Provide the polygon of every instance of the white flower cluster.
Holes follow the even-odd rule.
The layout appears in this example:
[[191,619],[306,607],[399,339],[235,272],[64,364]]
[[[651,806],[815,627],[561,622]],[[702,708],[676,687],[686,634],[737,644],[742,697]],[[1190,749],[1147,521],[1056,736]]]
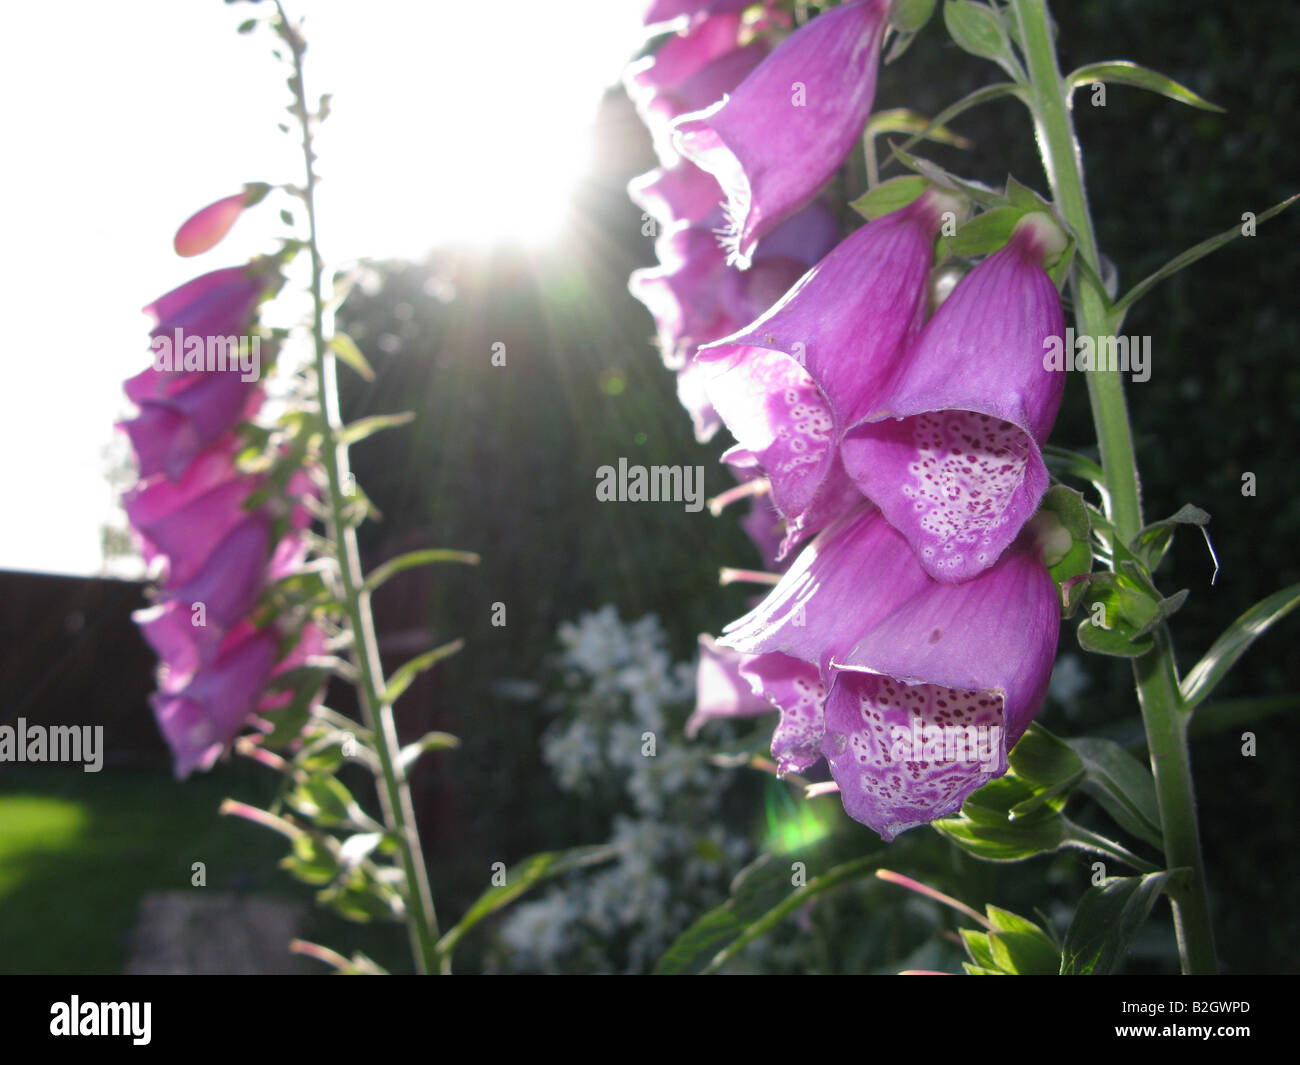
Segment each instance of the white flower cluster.
[[613,816],[611,842],[620,856],[614,861],[513,909],[498,933],[508,954],[499,967],[515,971],[645,972],[689,923],[725,897],[727,881],[753,854],[749,840],[724,828],[720,814],[722,794],[733,777],[708,763],[708,751],[683,739],[683,725],[694,695],[695,663],[672,663],[662,626],[653,614],[624,625],[612,604],[559,627],[561,691],[549,704],[558,717],[542,739],[543,756],[563,790],[608,799]]

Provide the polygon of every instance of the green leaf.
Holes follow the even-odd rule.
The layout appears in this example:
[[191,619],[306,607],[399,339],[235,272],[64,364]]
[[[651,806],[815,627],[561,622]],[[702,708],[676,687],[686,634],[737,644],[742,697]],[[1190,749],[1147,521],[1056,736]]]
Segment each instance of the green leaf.
[[322,774],[310,775],[304,773],[289,793],[287,800],[299,813],[323,826],[342,826],[347,825],[366,826],[370,821],[346,787],[334,777]]
[[[1087,575],[1086,589],[1081,592],[1078,586],[1070,587],[1069,612],[1074,613],[1080,594],[1089,615],[1078,627],[1077,636],[1081,647],[1090,652],[1129,658],[1138,657],[1150,650],[1154,641],[1148,633],[1166,616],[1180,605],[1184,597],[1176,596],[1163,599],[1139,562],[1129,556],[1120,561],[1117,572],[1097,572]],[[1092,515],[1096,528],[1097,514]]]
[[948,0],[944,6],[944,21],[949,34],[957,45],[965,51],[983,58],[997,60],[1010,56],[1010,46],[1003,22],[999,15],[985,5],[967,0]]
[[447,549],[428,549],[409,552],[389,560],[372,571],[366,578],[364,584],[365,591],[372,593],[397,573],[420,566],[448,562],[476,565],[480,562],[480,556],[472,552]]
[[1031,188],[1018,181],[1014,176],[1009,174],[1006,183],[1005,193],[1010,203],[1014,206],[1022,209],[1027,212],[1044,212],[1055,219],[1055,214],[1049,202]]
[[1186,709],[1191,710],[1206,698],[1256,639],[1300,604],[1300,584],[1295,584],[1276,592],[1245,612],[1231,624],[1181,682],[1181,689]]
[[892,6],[890,13],[890,25],[901,33],[914,34],[924,27],[932,17],[936,0],[898,0]]
[[1153,617],[1140,627],[1130,637],[1130,642],[1136,641],[1152,633],[1182,608],[1190,593],[1189,589],[1183,589],[1171,596],[1162,598],[1156,603],[1156,611]]
[[398,764],[402,773],[406,773],[415,763],[422,754],[430,751],[452,749],[459,747],[460,743],[459,739],[455,736],[445,732],[431,731],[416,741],[403,747],[399,753]]
[[1186,504],[1169,518],[1145,526],[1134,536],[1129,546],[1150,572],[1154,572],[1171,544],[1178,525],[1192,525],[1203,528],[1212,520],[1207,512],[1191,504]]
[[339,870],[338,845],[332,837],[319,833],[304,831],[292,839],[292,853],[280,861],[279,865],[301,881],[315,885],[326,884],[333,880]]
[[996,930],[986,933],[995,968],[1007,974],[1032,975],[1057,975],[1060,969],[1061,953],[1048,935],[1035,924],[1011,912],[989,905],[985,910]]
[[976,203],[987,208],[1006,206],[1005,198],[998,192],[980,183],[961,179],[929,160],[910,154],[903,149],[891,144],[891,153],[906,167],[936,185],[950,191],[963,194]]
[[360,923],[365,923],[375,919],[384,920],[400,919],[403,909],[401,897],[391,888],[367,877],[359,875],[359,870],[355,870],[346,882],[332,884],[316,894],[317,901],[349,920]]
[[988,934],[963,928],[959,933],[975,967],[984,970],[992,970],[996,969]]
[[[937,126],[948,123],[966,111],[984,103],[1007,96],[1014,96],[1023,100],[1027,99],[1024,90],[1018,85],[1012,82],[998,82],[974,91],[942,111],[931,120],[931,125]],[[900,150],[910,149],[922,140],[925,130],[905,142]]]
[[1090,483],[1095,487],[1105,489],[1105,474],[1098,463],[1081,454],[1059,447],[1048,445],[1041,450],[1046,464],[1053,477],[1072,476]]
[[464,641],[461,637],[410,659],[395,671],[385,684],[384,701],[390,704],[395,702],[416,678],[419,674],[430,668],[439,661],[453,655],[464,647]]
[[261,202],[269,193],[272,186],[264,182],[250,182],[243,185],[244,200],[243,207],[247,209]]
[[[1239,224],[1224,232],[1198,244],[1177,256],[1153,273],[1138,283],[1113,305],[1117,329],[1125,311],[1141,298],[1162,280],[1176,273],[1219,248],[1243,235],[1243,226]],[[1268,220],[1300,199],[1300,194],[1296,194],[1266,210],[1255,218],[1256,225]]]
[[1065,937],[1060,970],[1060,975],[1097,975],[1113,973],[1119,968],[1132,941],[1146,919],[1159,895],[1173,874],[1167,870],[1136,877],[1108,878],[1088,891],[1081,901]]
[[871,876],[885,860],[883,854],[859,857],[835,865],[844,841],[831,839],[799,855],[808,878],[801,888],[792,884],[792,852],[765,854],[745,868],[734,880],[728,901],[698,919],[672,943],[653,971],[658,975],[714,973],[754,939],[770,930],[810,899],[846,883]]
[[1154,645],[1152,636],[1144,636],[1136,639],[1124,631],[1116,629],[1107,629],[1094,625],[1090,618],[1081,622],[1076,632],[1078,642],[1081,648],[1088,652],[1123,658],[1135,658],[1143,656],[1151,650]]
[[1149,770],[1123,747],[1108,740],[1091,738],[1079,738],[1064,741],[1078,757],[1083,765],[1085,777],[1080,789],[1096,800],[1123,829],[1158,848],[1164,848],[1154,781]]
[[618,849],[609,845],[596,845],[534,855],[508,870],[504,885],[491,887],[475,901],[454,927],[447,931],[437,945],[438,952],[446,965],[459,942],[470,930],[485,918],[511,903],[543,881],[580,869],[612,860],[618,856]]
[[1210,112],[1224,113],[1224,109],[1204,99],[1189,89],[1167,76],[1129,61],[1120,60],[1095,63],[1079,68],[1066,77],[1065,81],[1068,92],[1072,94],[1078,87],[1100,82],[1125,84],[1158,93],[1178,102]]
[[339,442],[347,447],[383,430],[407,424],[414,419],[414,412],[407,411],[393,414],[371,416],[360,419],[343,428],[339,435]]
[[337,331],[329,343],[329,347],[336,355],[340,359],[367,381],[375,380],[375,372],[353,339],[345,333]]
[[943,249],[956,257],[971,258],[988,254],[1001,248],[1007,243],[1015,226],[1026,212],[1017,207],[1000,207],[982,212],[960,227],[955,235],[944,239],[941,245],[941,258]]
[[864,127],[864,137],[874,137],[889,133],[902,133],[913,134],[917,139],[930,141],[964,149],[971,147],[971,142],[950,130],[945,126],[918,113],[905,108],[895,108],[874,112]]
[[984,860],[1004,862],[1024,860],[1041,853],[1057,851],[1069,841],[1068,821],[1059,812],[1065,800],[1060,794],[1041,796],[1042,789],[1033,787],[1010,772],[1005,776],[986,785],[966,799],[958,816],[939,820],[932,824],[936,830],[966,851]]
[[934,828],[967,852],[988,861],[1018,861],[1066,847],[1075,847],[1104,854],[1140,868],[1151,868],[1143,860],[1116,843],[1071,822],[1062,812],[1070,791],[1085,778],[1085,764],[1069,744],[1033,723],[1009,756],[1009,773],[979,789],[966,799],[958,816],[934,822]]
[[928,186],[928,182],[920,175],[905,175],[890,179],[876,186],[851,203],[850,207],[870,221],[906,206],[916,200]]

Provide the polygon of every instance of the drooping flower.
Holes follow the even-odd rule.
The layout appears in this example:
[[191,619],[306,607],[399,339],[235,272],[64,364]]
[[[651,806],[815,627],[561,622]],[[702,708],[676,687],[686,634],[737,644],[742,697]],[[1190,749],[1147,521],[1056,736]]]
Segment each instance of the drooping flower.
[[227,336],[245,334],[258,302],[277,278],[259,262],[248,265],[218,269],[199,276],[170,291],[146,306],[143,311],[155,321],[150,337],[171,337],[178,330],[185,336]]
[[838,673],[826,701],[826,737],[822,748],[849,815],[875,829],[887,842],[899,832],[955,813],[969,794],[1006,772],[1008,753],[1026,730],[1045,696],[1055,656],[1060,622],[1057,589],[1032,544],[1023,539],[1010,547],[988,571],[958,585],[934,582],[869,631],[834,667]]
[[219,653],[209,668],[191,674],[183,685],[172,688],[165,680],[151,700],[156,719],[174,755],[174,769],[177,778],[184,778],[196,768],[209,769],[251,716],[264,692],[276,662],[280,634],[273,628],[258,630],[246,623],[222,641]]
[[751,716],[772,711],[773,707],[764,699],[754,694],[748,682],[742,678],[740,671],[747,657],[719,646],[711,636],[706,634],[699,637],[699,661],[697,672],[695,708],[685,727],[687,738],[693,738],[708,720]]
[[139,473],[143,478],[160,472],[173,481],[179,480],[199,454],[222,439],[237,425],[255,414],[262,400],[262,393],[256,382],[244,380],[239,372],[224,371],[198,374],[181,390],[161,398],[140,401],[140,414],[118,425],[128,434],[135,452]]
[[[155,322],[152,334],[153,365],[125,383],[126,394],[140,407],[137,416],[122,423],[135,451],[141,481],[123,497],[127,515],[157,585],[153,605],[133,615],[144,637],[158,655],[158,689],[151,701],[160,727],[174,755],[177,776],[210,766],[259,707],[270,710],[284,704],[282,697],[262,699],[269,679],[297,653],[282,618],[267,626],[256,613],[269,584],[299,567],[307,553],[304,531],[312,520],[304,499],[315,490],[305,468],[277,466],[254,474],[241,471],[234,458],[248,443],[240,425],[257,412],[262,401],[261,366],[250,337],[258,303],[279,280],[278,269],[259,261],[202,275],[157,299],[145,309]],[[210,236],[220,210],[197,227]],[[298,642],[314,627],[299,624]]]
[[835,172],[861,136],[873,103],[880,47],[887,26],[888,0],[852,0],[818,16],[790,36],[726,97],[673,123],[673,143],[678,152],[715,176],[727,196],[731,226],[731,258],[740,267],[748,267],[761,236],[810,200]]
[[827,207],[816,201],[773,232],[770,249],[766,246],[751,270],[743,273],[728,267],[711,222],[721,219],[717,211],[701,224],[679,224],[665,231],[655,242],[658,266],[634,271],[629,280],[629,291],[645,305],[655,319],[660,350],[668,369],[681,370],[698,346],[725,336],[763,313],[803,273],[835,244],[839,231]]
[[831,685],[831,662],[847,654],[867,630],[931,582],[913,558],[907,542],[885,521],[879,511],[860,498],[857,509],[820,533],[796,558],[769,595],[745,616],[727,626],[719,643],[747,655],[761,655],[777,652],[811,665]]
[[670,124],[678,117],[707,107],[735,88],[767,56],[768,46],[761,40],[739,45],[741,21],[737,13],[715,15],[698,20],[684,31],[671,37],[654,53],[629,66],[624,75],[624,86],[630,99],[649,131],[662,165],[670,166],[679,161],[679,155],[672,143]]
[[921,332],[894,380],[861,425],[847,433],[841,447],[845,469],[859,487],[910,540],[928,574],[943,581],[969,579],[991,566],[1036,510],[1049,481],[1040,448],[1048,436],[1062,398],[1065,377],[1044,367],[1045,343],[1063,333],[1062,305],[1055,286],[1043,267],[1044,257],[1060,252],[1064,238],[1046,217],[1035,213],[1021,220],[1008,245],[976,266],[953,290]]
[[662,166],[633,179],[628,185],[628,197],[660,226],[671,226],[683,223],[702,223],[722,202],[722,193],[715,179],[692,163],[680,159],[669,166]]
[[278,283],[279,275],[261,262],[209,272],[161,296],[144,309],[156,322],[151,332],[152,365],[126,382],[123,390],[140,409],[136,417],[120,424],[133,444],[142,478],[161,472],[175,482],[197,457],[226,435],[235,425],[256,413],[263,397],[257,381],[261,371],[260,358],[252,358],[252,340],[247,336],[259,301]]
[[[741,672],[783,714],[771,748],[782,772],[802,770],[825,755],[850,815],[889,838],[901,830],[953,813],[969,793],[1006,771],[1006,754],[1024,731],[1044,696],[1055,653],[1059,620],[1056,590],[1031,541],[1023,539],[987,573],[956,586],[933,580],[924,572],[907,542],[873,506],[864,508],[822,532],[799,556],[772,593],[748,615],[729,626],[719,644],[749,656]],[[944,758],[944,744],[959,736],[982,744],[957,758]],[[900,744],[918,735],[921,753]],[[937,734],[940,756],[931,754]]]
[[842,433],[880,403],[883,391],[924,321],[934,238],[944,211],[955,207],[948,196],[931,189],[912,204],[867,224],[842,242],[794,285],[770,310],[739,332],[701,347],[695,360],[709,368],[708,398],[742,448],[756,458],[770,480],[773,501],[788,523],[787,548],[859,504],[861,495],[840,464],[839,443]]

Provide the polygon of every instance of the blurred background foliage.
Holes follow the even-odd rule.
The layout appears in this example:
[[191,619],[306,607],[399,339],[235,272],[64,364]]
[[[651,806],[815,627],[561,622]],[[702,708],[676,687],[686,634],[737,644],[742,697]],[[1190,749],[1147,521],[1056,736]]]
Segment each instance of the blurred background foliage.
[[[648,140],[621,91],[610,91],[600,114],[597,159],[562,243],[541,253],[444,248],[422,263],[379,263],[340,309],[339,326],[355,338],[378,372],[372,384],[344,371],[345,416],[414,409],[414,425],[364,441],[353,452],[356,475],[384,517],[360,530],[368,566],[419,546],[479,551],[482,565],[411,572],[388,584],[375,604],[390,666],[431,644],[463,634],[469,647],[414,686],[397,711],[404,739],[436,727],[462,737],[460,750],[425,757],[415,794],[441,916],[457,916],[487,885],[492,863],[609,838],[616,810],[560,788],[543,762],[541,746],[559,676],[554,659],[558,626],[609,603],[624,621],[657,614],[673,661],[691,660],[698,632],[714,632],[744,611],[749,588],[717,586],[718,566],[758,564],[731,511],[719,518],[666,503],[597,503],[596,468],[627,461],[704,466],[708,496],[732,483],[716,462],[725,440],[699,445],[652,346],[651,318],[625,291],[628,273],[654,259],[625,182],[655,165]],[[1183,533],[1157,578],[1166,594],[1187,586],[1193,595],[1173,624],[1182,666],[1188,668],[1231,619],[1275,589],[1298,580],[1296,458],[1300,443],[1300,393],[1295,280],[1300,274],[1300,217],[1289,212],[1155,289],[1128,317],[1125,333],[1152,336],[1151,380],[1128,386],[1149,521],[1191,502],[1208,510],[1221,571],[1211,587],[1212,564],[1196,533]],[[1300,10],[1295,5],[1076,0],[1055,4],[1064,68],[1128,57],[1178,79],[1228,110],[1213,116],[1115,84],[1099,108],[1081,91],[1075,108],[1100,246],[1118,270],[1121,292],[1175,254],[1300,190],[1296,121],[1300,74]],[[1196,741],[1193,755],[1221,960],[1228,971],[1291,971],[1299,951],[1296,763],[1300,756],[1300,722],[1293,713],[1257,722],[1258,756],[1242,758],[1240,728]],[[955,967],[951,916],[893,886],[874,882],[846,891],[772,933],[747,955],[753,968],[780,968],[792,942],[819,929],[813,967],[828,972],[912,963]],[[899,841],[895,865],[979,907],[988,901],[1031,917],[1039,907],[1061,928],[1088,885],[1091,859],[1074,852],[1002,867],[976,862],[921,828]],[[993,67],[956,50],[935,21],[881,77],[876,105],[932,113],[998,75]],[[1078,654],[1069,625],[1060,645],[1075,660],[1039,720],[1065,736],[1130,727],[1137,712],[1127,663]],[[1008,173],[1045,192],[1025,111],[1003,100],[963,116],[954,127],[975,143],[969,151],[933,148],[923,152],[960,174],[1000,185]],[[784,788],[749,770],[716,769],[728,778],[727,829],[761,847],[783,820],[798,821]],[[1217,694],[1243,698],[1300,691],[1294,617],[1256,646]],[[1052,442],[1085,451],[1093,437],[1084,384],[1072,377]],[[1173,971],[1167,908],[1159,907],[1128,971]],[[465,943],[457,967],[476,971],[500,954],[491,923]],[[823,799],[817,805],[867,853],[881,844]],[[401,965],[401,930],[364,940],[379,960]],[[186,803],[186,824],[208,823],[216,803]],[[246,767],[213,776],[251,792]],[[256,830],[223,822],[219,834],[245,843]],[[519,195],[527,197],[529,159],[519,159]],[[1256,474],[1257,495],[1242,496],[1244,472]],[[765,718],[747,737],[760,744],[771,725]],[[504,604],[506,625],[493,625],[494,605]],[[206,796],[207,782],[179,789]]]

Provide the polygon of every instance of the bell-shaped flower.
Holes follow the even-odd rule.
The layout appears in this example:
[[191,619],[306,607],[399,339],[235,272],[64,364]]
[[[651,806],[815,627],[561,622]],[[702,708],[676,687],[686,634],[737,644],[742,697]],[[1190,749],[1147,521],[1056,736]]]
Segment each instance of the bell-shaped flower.
[[804,771],[820,760],[824,729],[824,707],[827,689],[816,666],[778,652],[746,656],[740,671],[756,695],[761,694],[770,707],[780,710],[780,720],[774,730],[770,749],[780,776]]
[[[782,772],[804,769],[825,755],[850,815],[889,838],[901,830],[953,813],[969,793],[1006,771],[1006,754],[1023,733],[1044,696],[1055,653],[1060,620],[1056,590],[1028,533],[988,572],[958,586],[936,581],[925,573],[905,539],[868,504],[820,534],[797,558],[783,579],[752,613],[729,626],[719,644],[750,656],[740,671],[783,714],[771,748]],[[960,756],[946,757],[959,737],[965,743]]]
[[630,199],[661,226],[672,226],[683,222],[700,223],[722,202],[722,193],[714,178],[693,164],[680,159],[671,165],[659,167],[635,178],[628,185],[628,194]]
[[267,565],[271,547],[270,521],[264,513],[245,514],[215,546],[194,575],[182,583],[169,584],[162,588],[163,600],[176,600],[190,611],[193,641],[200,650],[200,659],[248,614],[257,602],[265,583]]
[[[961,280],[920,333],[899,372],[862,424],[846,434],[841,447],[845,469],[859,487],[910,540],[928,574],[943,581],[966,580],[990,567],[1035,512],[1049,483],[1041,452],[1061,403],[1065,376],[1044,367],[1045,344],[1063,333],[1062,309],[1057,289],[1043,267],[1044,257],[1061,251],[1061,232],[1042,214],[1022,218],[1007,246],[982,262]],[[714,396],[714,402],[725,420],[728,414]]]
[[200,454],[177,482],[170,481],[163,473],[143,479],[123,494],[123,506],[136,537],[137,545],[147,565],[153,566],[156,559],[165,559],[166,552],[158,548],[141,530],[165,520],[171,515],[192,503],[211,490],[238,477],[234,457],[240,445],[236,437],[232,436]]
[[216,372],[198,375],[183,389],[161,399],[141,401],[140,414],[118,426],[127,432],[135,451],[140,477],[146,478],[160,472],[173,481],[179,480],[199,454],[223,437],[240,422],[249,419],[260,406],[263,394],[255,381],[245,381],[238,372]]
[[1055,656],[1060,622],[1058,591],[1028,533],[979,576],[956,585],[933,581],[872,627],[832,666],[837,674],[826,701],[824,753],[848,814],[889,840],[902,831],[955,813],[969,794],[1006,772],[1008,753],[1023,734],[1045,696]]
[[680,371],[698,346],[723,337],[764,312],[803,272],[835,245],[839,230],[828,208],[818,201],[785,222],[772,236],[770,253],[766,246],[751,270],[744,273],[729,268],[710,222],[722,219],[717,210],[703,224],[680,224],[665,231],[655,243],[659,266],[634,271],[629,280],[629,291],[646,306],[656,321],[658,345],[667,368]]
[[258,302],[275,277],[265,274],[259,263],[226,268],[209,272],[187,282],[163,295],[144,308],[144,312],[155,320],[152,336],[169,335],[178,329],[186,335],[239,335],[247,329]]
[[873,104],[881,43],[888,24],[889,0],[852,0],[819,15],[789,37],[730,93],[700,111],[680,116],[673,125],[673,143],[678,152],[715,176],[728,199],[731,258],[743,268],[752,261],[756,245],[762,236],[812,198],[832,176],[860,138]]
[[880,403],[883,389],[924,321],[934,238],[944,212],[957,204],[933,188],[912,204],[867,224],[842,242],[803,277],[769,311],[741,331],[700,348],[695,361],[709,367],[708,398],[742,448],[756,457],[770,479],[773,501],[788,522],[787,548],[859,503],[861,496],[839,461],[840,434]]
[[208,769],[235,738],[256,708],[265,690],[277,657],[279,635],[274,628],[256,630],[246,623],[222,642],[219,653],[209,665],[190,676],[183,686],[172,688],[164,687],[150,697],[157,722],[173,754],[175,776],[182,779],[196,768]]
[[770,593],[746,615],[726,627],[719,644],[748,655],[762,655],[777,652],[811,665],[830,686],[832,661],[845,656],[866,631],[932,581],[921,570],[904,538],[884,520],[880,512],[859,497],[857,509],[820,533],[797,557]]
[[718,295],[725,264],[725,254],[719,246],[713,231],[706,226],[683,223],[664,232],[655,242],[658,266],[634,271],[629,279],[628,287],[631,294],[645,305],[655,320],[658,347],[668,369],[679,369],[696,346],[715,336],[722,313]]
[[850,650],[864,631],[930,582],[917,565],[905,540],[859,495],[857,510],[823,531],[797,557],[771,593],[747,615],[727,626],[719,644],[748,656],[742,671],[755,690],[781,711],[782,719],[773,737],[772,752],[781,773],[803,770],[819,759],[823,732],[823,706],[833,679],[831,661]]
[[161,514],[149,512],[158,507],[157,501],[172,484],[164,480],[137,495],[123,500],[131,526],[149,546],[150,557],[158,556],[165,559],[165,571],[158,575],[164,586],[183,584],[193,578],[219,542],[248,515],[242,506],[261,483],[259,478],[235,476]]
[[697,669],[695,708],[685,727],[687,738],[693,738],[708,720],[753,716],[771,711],[773,707],[764,699],[754,694],[749,683],[741,675],[741,669],[748,657],[719,646],[711,636],[702,634],[699,638],[699,663]]
[[672,37],[654,54],[630,66],[624,76],[624,86],[640,117],[649,130],[657,154],[663,165],[669,166],[679,161],[680,156],[672,141],[671,123],[679,117],[708,107],[736,88],[768,55],[768,46],[761,38],[742,46],[738,44],[740,17],[731,13],[701,20],[686,32]]

